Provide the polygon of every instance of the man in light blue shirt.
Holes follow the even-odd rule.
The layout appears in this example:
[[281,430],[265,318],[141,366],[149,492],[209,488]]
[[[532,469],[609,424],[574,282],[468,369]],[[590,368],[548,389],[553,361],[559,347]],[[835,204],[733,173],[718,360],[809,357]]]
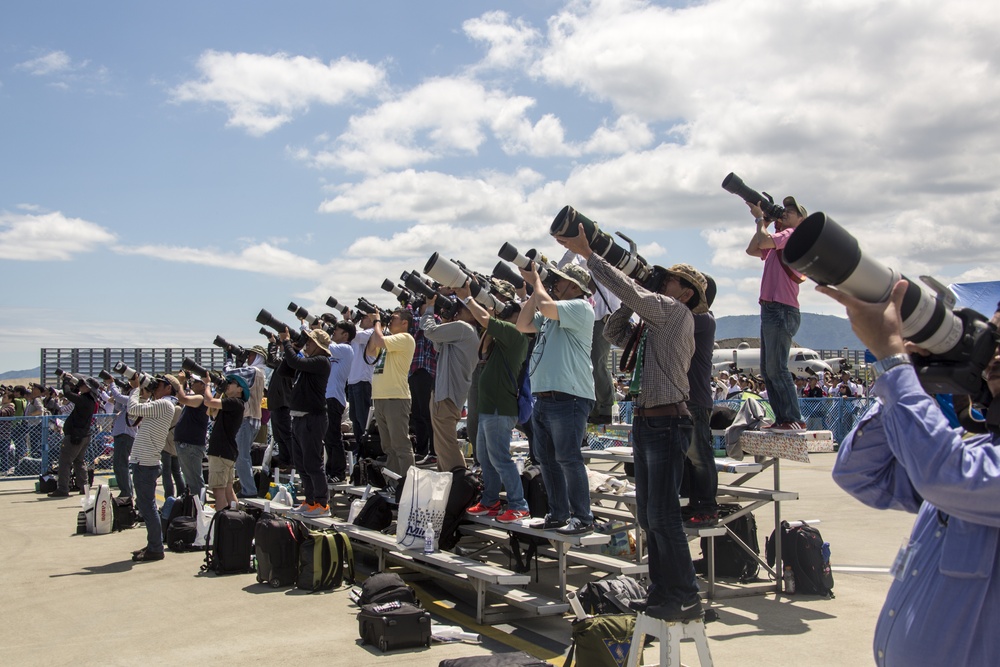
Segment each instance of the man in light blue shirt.
[[[877,665],[952,665],[975,666],[996,665],[1000,651],[1000,638],[995,627],[1000,611],[1000,414],[986,415],[990,433],[963,438],[960,430],[951,428],[935,400],[922,388],[907,352],[918,351],[909,343],[904,343],[899,316],[907,281],[898,282],[889,301],[869,305],[828,287],[816,288],[845,305],[855,333],[879,360],[873,366],[877,376],[871,392],[879,401],[841,445],[832,476],[840,486],[865,504],[880,509],[896,509],[918,514],[906,547],[900,551],[893,568],[894,579],[875,630],[874,652]],[[990,412],[1000,411],[1000,355],[996,352],[984,375],[995,402]],[[1000,303],[992,323],[1000,323]]]
[[326,399],[328,422],[324,445],[326,453],[326,473],[329,483],[339,483],[347,478],[346,461],[341,424],[347,401],[346,396],[347,383],[355,353],[351,344],[356,334],[356,328],[353,322],[346,320],[338,322],[334,327],[331,338],[330,351],[331,370],[326,389]]
[[536,399],[532,417],[535,451],[548,494],[550,513],[545,519],[544,528],[557,530],[565,534],[583,534],[593,530],[588,479],[581,451],[588,416],[593,408],[595,397],[591,351],[595,314],[587,298],[590,294],[588,272],[578,265],[572,264],[559,269],[548,268],[557,278],[548,292],[533,265],[521,273],[535,291],[523,305],[517,323],[520,332],[539,335],[529,362],[531,387]]

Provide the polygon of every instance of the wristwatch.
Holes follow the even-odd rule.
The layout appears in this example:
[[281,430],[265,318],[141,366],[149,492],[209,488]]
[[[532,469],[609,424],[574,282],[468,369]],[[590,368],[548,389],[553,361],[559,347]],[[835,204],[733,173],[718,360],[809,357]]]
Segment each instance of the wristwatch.
[[913,364],[909,354],[903,353],[899,353],[886,357],[875,362],[871,366],[875,379],[880,377],[894,367],[906,364]]

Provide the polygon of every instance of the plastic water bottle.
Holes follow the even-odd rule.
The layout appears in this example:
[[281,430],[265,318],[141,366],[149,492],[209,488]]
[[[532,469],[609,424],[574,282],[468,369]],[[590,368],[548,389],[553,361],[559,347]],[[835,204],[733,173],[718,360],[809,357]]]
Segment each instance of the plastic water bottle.
[[435,533],[432,521],[429,518],[425,524],[424,533],[425,531],[423,554],[430,554],[434,553],[434,545]]
[[783,569],[783,573],[784,591],[788,594],[794,594],[796,589],[793,568],[789,565],[785,565]]

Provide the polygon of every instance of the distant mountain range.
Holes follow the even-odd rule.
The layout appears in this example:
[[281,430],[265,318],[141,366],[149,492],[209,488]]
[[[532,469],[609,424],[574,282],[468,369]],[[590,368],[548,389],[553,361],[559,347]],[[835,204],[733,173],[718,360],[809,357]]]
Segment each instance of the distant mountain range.
[[[846,347],[850,350],[864,350],[865,347],[852,331],[849,320],[837,316],[802,313],[800,328],[794,339],[794,346],[810,348],[816,350],[840,350]],[[717,319],[716,341],[722,341],[728,339],[746,340],[752,346],[759,346],[760,320],[758,315],[723,316]]]
[[0,381],[11,379],[32,378],[38,378],[40,373],[40,366],[32,369],[9,371],[4,373],[0,373]]

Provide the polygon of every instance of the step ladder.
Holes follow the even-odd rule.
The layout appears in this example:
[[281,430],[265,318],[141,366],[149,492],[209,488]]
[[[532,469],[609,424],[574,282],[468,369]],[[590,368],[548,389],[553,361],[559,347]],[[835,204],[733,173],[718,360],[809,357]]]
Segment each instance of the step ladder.
[[701,667],[711,667],[713,663],[708,647],[704,621],[701,619],[684,622],[676,621],[666,621],[639,613],[637,616],[626,667],[638,667],[646,636],[656,636],[659,640],[659,667],[681,667],[680,652],[680,639],[694,639]]

